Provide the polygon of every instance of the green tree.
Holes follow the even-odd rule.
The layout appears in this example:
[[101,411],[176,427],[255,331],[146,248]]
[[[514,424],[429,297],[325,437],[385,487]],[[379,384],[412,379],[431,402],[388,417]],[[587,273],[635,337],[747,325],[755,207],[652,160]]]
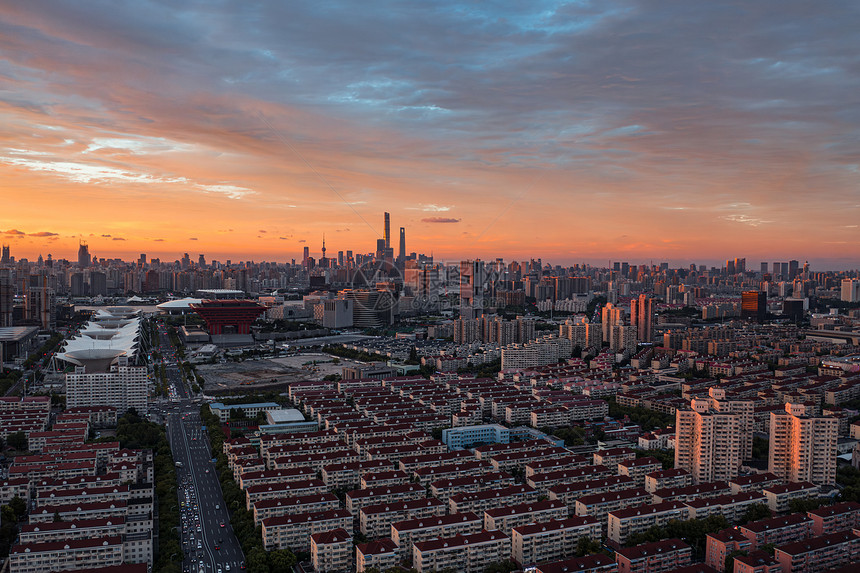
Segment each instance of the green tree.
[[508,573],[519,570],[518,565],[514,561],[510,560],[501,561],[492,563],[484,567],[484,573]]
[[742,551],[736,550],[731,552],[726,556],[725,561],[724,573],[733,573],[734,569],[734,565],[735,557],[748,555],[748,551]]
[[290,550],[282,549],[268,552],[269,565],[271,573],[290,573],[297,562],[296,556]]
[[576,556],[579,557],[597,553],[604,552],[604,548],[599,541],[586,537],[580,537],[577,543],[576,550]]
[[266,552],[261,548],[254,548],[253,550],[247,553],[246,565],[249,573],[269,573],[269,566]]
[[749,507],[742,518],[739,523],[741,525],[751,522],[757,521],[771,517],[771,512],[769,508],[766,504],[756,504]]
[[25,451],[27,448],[27,438],[24,432],[15,432],[7,437],[7,442],[9,446],[19,451]]

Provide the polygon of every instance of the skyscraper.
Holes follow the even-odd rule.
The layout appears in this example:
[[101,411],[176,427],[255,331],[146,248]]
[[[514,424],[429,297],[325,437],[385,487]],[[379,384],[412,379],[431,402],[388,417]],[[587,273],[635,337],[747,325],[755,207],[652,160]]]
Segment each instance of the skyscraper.
[[10,264],[11,260],[10,251],[10,247],[7,245],[2,245],[2,257],[0,257],[0,264],[6,265]]
[[386,249],[391,248],[391,243],[390,238],[391,240],[390,229],[390,215],[387,211],[384,214],[384,245]]
[[87,243],[81,241],[79,245],[78,258],[78,266],[81,268],[86,268],[90,266],[90,256]]
[[405,262],[406,258],[406,245],[405,228],[400,226],[400,233],[399,248],[397,260],[398,264],[402,266]]
[[484,262],[479,260],[472,261],[462,261],[460,265],[460,280],[459,284],[460,298],[460,318],[479,318],[483,307],[483,293],[485,272],[484,271]]
[[766,317],[767,305],[767,293],[759,291],[746,291],[742,293],[742,301],[741,314],[743,319],[753,320],[759,323],[763,323]]
[[616,306],[612,303],[607,303],[601,310],[602,337],[604,341],[609,341],[612,334],[612,327],[617,324],[620,324],[622,320],[622,309]]
[[0,269],[0,327],[9,327],[13,326],[13,292],[14,288],[11,269]]
[[786,403],[784,412],[771,412],[770,417],[769,471],[781,478],[792,482],[805,481],[818,485],[833,485],[835,481],[837,458],[838,419],[833,417],[815,417],[807,415],[806,406],[802,404]]
[[841,301],[846,302],[856,302],[860,301],[860,280],[856,279],[852,279],[843,279],[841,283]]
[[653,299],[645,294],[641,294],[638,299],[631,300],[631,325],[636,328],[637,337],[639,342],[650,342],[653,337],[653,322],[654,308]]
[[721,481],[727,481],[737,476],[742,459],[743,417],[739,414],[718,411],[711,408],[711,400],[693,399],[689,410],[680,408],[676,411],[676,436],[675,467],[687,470],[691,474],[694,483]]

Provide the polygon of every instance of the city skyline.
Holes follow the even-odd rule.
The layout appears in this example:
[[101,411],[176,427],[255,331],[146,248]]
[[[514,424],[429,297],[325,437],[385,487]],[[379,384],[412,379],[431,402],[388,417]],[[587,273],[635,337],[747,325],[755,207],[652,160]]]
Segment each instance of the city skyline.
[[207,7],[176,9],[146,4],[69,6],[48,1],[0,7],[0,51],[7,88],[0,96],[0,172],[4,179],[4,208],[0,218],[0,240],[19,258],[73,258],[81,239],[97,257],[135,259],[139,253],[172,261],[187,252],[221,260],[300,260],[304,245],[318,252],[325,233],[328,251],[372,252],[383,231],[381,212],[390,212],[396,242],[399,227],[407,231],[407,252],[433,253],[438,260],[541,258],[554,264],[667,261],[674,267],[702,264],[717,266],[728,257],[745,256],[751,269],[760,261],[807,260],[816,271],[860,267],[856,151],[857,30],[860,14],[852,3],[810,7],[807,3],[767,1],[741,7],[709,2],[687,7],[632,0],[589,4],[540,3],[519,7],[449,3],[430,6],[338,5],[290,7],[265,3],[241,10]]

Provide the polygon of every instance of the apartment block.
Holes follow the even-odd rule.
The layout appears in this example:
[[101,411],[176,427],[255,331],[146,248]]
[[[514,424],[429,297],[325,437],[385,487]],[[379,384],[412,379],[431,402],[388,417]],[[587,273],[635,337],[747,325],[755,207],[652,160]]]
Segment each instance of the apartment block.
[[321,473],[322,478],[325,485],[330,488],[334,488],[355,487],[360,485],[361,474],[374,471],[382,471],[390,469],[392,464],[388,461],[384,460],[368,460],[363,461],[344,463],[334,463],[323,466]]
[[565,502],[574,514],[576,500],[586,495],[588,495],[634,488],[633,480],[625,476],[611,476],[600,479],[559,484],[551,487],[547,490],[548,499],[559,499]]
[[686,487],[692,484],[692,477],[688,471],[680,468],[674,468],[670,469],[660,469],[645,475],[645,490],[652,494],[661,489]]
[[546,499],[532,503],[526,503],[485,510],[484,515],[484,530],[500,530],[506,535],[510,535],[512,527],[553,519],[563,519],[568,517],[568,506],[560,500],[550,500]]
[[565,559],[575,554],[576,548],[580,538],[587,537],[597,541],[601,538],[602,530],[602,522],[592,517],[580,517],[576,516],[564,519],[556,519],[512,527],[511,533],[512,555],[513,559],[522,566]]
[[378,540],[356,545],[356,573],[362,573],[367,569],[372,568],[382,571],[392,567],[396,566],[400,558],[397,545],[389,538],[384,538]]
[[849,529],[860,529],[860,503],[854,502],[841,502],[833,505],[821,507],[807,512],[807,516],[813,521],[812,531],[815,536],[819,536]]
[[629,489],[586,495],[576,500],[574,510],[576,516],[590,516],[604,522],[609,512],[619,509],[636,507],[652,503],[652,496],[642,488]]
[[106,566],[118,566],[123,563],[124,553],[121,537],[108,537],[107,538],[81,539],[39,543],[19,544],[12,547],[9,557],[9,573],[42,573],[46,571],[91,568]]
[[329,531],[311,534],[311,562],[316,573],[348,573],[352,571],[352,558],[353,546],[351,534],[346,529],[339,528]]
[[760,493],[751,492],[687,501],[686,504],[689,510],[687,519],[703,519],[711,515],[722,515],[730,523],[735,523],[741,520],[752,505],[766,504],[766,498]]
[[774,559],[780,564],[783,573],[808,573],[828,570],[860,560],[860,538],[851,530],[845,530],[775,547]]
[[831,485],[835,484],[836,466],[836,444],[838,436],[838,419],[831,417],[819,417],[807,414],[807,408],[805,404],[786,403],[784,413],[771,412],[770,430],[769,471],[787,481],[804,481],[819,485]]
[[351,530],[353,525],[353,515],[344,509],[336,509],[318,513],[308,513],[287,515],[265,519],[261,522],[263,546],[268,551],[289,548],[294,551],[310,551],[310,535],[339,528]]
[[616,561],[618,565],[618,573],[662,573],[671,571],[691,564],[692,554],[692,548],[679,539],[675,538],[629,547],[619,548],[616,552]]
[[433,516],[422,519],[412,519],[391,523],[391,538],[398,547],[402,558],[412,558],[412,545],[417,542],[438,538],[452,537],[458,534],[465,535],[479,533],[483,528],[483,519],[476,514],[471,512]]
[[369,539],[389,536],[391,532],[391,524],[406,519],[422,519],[446,514],[447,507],[445,503],[434,498],[420,498],[406,501],[396,501],[362,507],[359,511],[359,530]]
[[333,509],[338,509],[340,505],[337,495],[327,492],[319,494],[313,494],[305,496],[265,499],[257,501],[253,504],[253,514],[255,526],[259,524],[265,518],[291,514],[306,513],[317,513]]
[[783,573],[782,565],[772,557],[769,553],[760,550],[750,552],[748,555],[739,555],[735,557],[734,566],[734,573]]
[[245,491],[246,497],[246,510],[251,511],[254,503],[260,500],[302,496],[327,493],[327,487],[323,482],[317,479],[312,479],[308,480],[302,480],[249,486]]
[[361,489],[353,490],[346,493],[345,500],[346,509],[357,516],[360,509],[367,506],[407,500],[417,499],[425,497],[425,488],[418,484],[409,483],[381,488]]
[[602,465],[591,465],[573,469],[553,471],[545,473],[534,474],[526,480],[527,484],[545,494],[555,486],[568,483],[592,481],[617,475],[617,471]]
[[705,563],[716,570],[720,571],[724,571],[726,557],[731,553],[737,551],[748,551],[752,546],[752,542],[738,530],[733,528],[729,528],[706,536],[706,550]]
[[819,487],[808,482],[792,482],[785,484],[779,484],[771,486],[762,490],[771,511],[778,513],[785,513],[789,511],[789,505],[792,500],[798,500],[813,499],[818,497],[820,492]]
[[456,535],[452,537],[420,542],[413,544],[413,566],[421,573],[427,573],[450,568],[463,573],[481,573],[488,564],[505,559],[510,553],[510,538],[499,531],[488,531],[484,530],[476,534],[466,535]]
[[807,515],[797,513],[784,516],[775,517],[748,523],[739,527],[737,531],[750,541],[750,550],[756,550],[767,544],[782,545],[799,541],[818,535],[813,530],[814,521]]
[[771,473],[764,473],[762,474],[754,474],[743,476],[739,476],[729,481],[729,484],[732,494],[753,491],[761,491],[771,486],[785,483],[783,480]]
[[430,484],[430,495],[447,503],[451,496],[458,493],[469,493],[491,489],[496,489],[514,485],[516,484],[516,480],[511,475],[506,472],[488,472],[480,475],[446,479],[435,481]]
[[148,388],[147,367],[130,366],[127,357],[119,357],[117,364],[111,366],[109,372],[97,372],[87,373],[84,366],[75,367],[75,372],[66,374],[66,399],[68,407],[73,408],[96,406],[108,406],[114,408],[121,414],[132,408],[139,412],[146,412],[148,408]]
[[409,481],[409,475],[399,470],[388,470],[386,471],[379,471],[369,472],[361,475],[360,489],[365,489],[385,487],[400,484]]
[[608,514],[608,539],[618,545],[623,545],[630,535],[644,531],[653,526],[662,526],[672,519],[687,520],[689,508],[683,502],[665,502],[633,508],[629,508],[613,511]]
[[630,448],[625,448],[612,448],[598,451],[593,453],[593,465],[598,466],[602,465],[610,469],[613,473],[617,473],[617,464],[624,461],[628,461],[636,459],[636,452]]
[[662,463],[654,457],[644,457],[631,460],[626,460],[622,461],[617,464],[617,470],[618,474],[630,477],[635,481],[638,487],[644,487],[645,476],[651,473],[662,469]]
[[525,467],[525,477],[530,477],[535,474],[563,470],[580,468],[591,464],[591,458],[580,455],[569,455],[556,458],[552,458],[543,460],[535,460],[528,463]]
[[729,480],[737,476],[742,459],[742,453],[747,437],[743,434],[745,427],[745,418],[740,414],[719,411],[712,409],[710,400],[692,399],[690,410],[678,409],[676,413],[676,434],[675,467],[690,471],[694,484],[722,480]]
[[464,513],[470,511],[480,514],[489,509],[524,503],[531,503],[536,502],[540,493],[527,485],[519,484],[502,488],[486,490],[480,492],[455,494],[449,498],[449,513]]

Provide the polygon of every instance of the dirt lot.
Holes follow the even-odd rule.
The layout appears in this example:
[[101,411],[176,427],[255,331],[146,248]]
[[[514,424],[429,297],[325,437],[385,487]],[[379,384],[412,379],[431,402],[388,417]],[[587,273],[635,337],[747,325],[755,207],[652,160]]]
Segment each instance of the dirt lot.
[[342,366],[352,364],[353,361],[324,354],[302,354],[293,356],[269,359],[249,360],[242,362],[228,362],[224,364],[199,364],[196,369],[205,378],[207,388],[229,389],[242,387],[246,388],[275,383],[283,384],[303,380],[320,380],[326,376],[334,374],[340,375]]

